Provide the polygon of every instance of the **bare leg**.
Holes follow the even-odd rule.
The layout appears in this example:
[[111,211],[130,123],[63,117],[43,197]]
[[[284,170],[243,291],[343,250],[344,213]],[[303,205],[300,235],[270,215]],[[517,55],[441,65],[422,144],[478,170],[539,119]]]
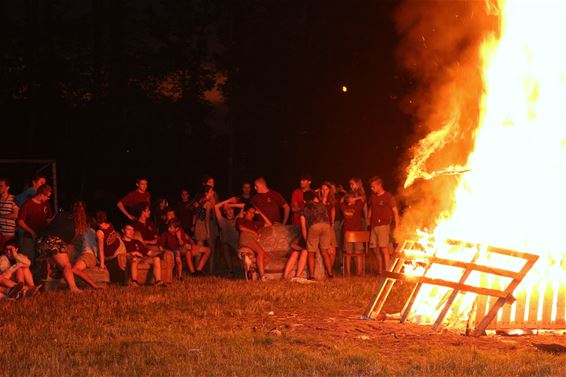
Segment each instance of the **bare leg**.
[[22,266],[15,271],[16,282],[24,282],[24,274]]
[[308,252],[307,262],[308,262],[309,277],[312,279],[314,279],[315,273],[315,259],[316,253],[312,252]]
[[138,281],[138,267],[139,259],[135,258],[134,257],[131,261],[130,268],[130,272],[131,280],[137,283]]
[[95,289],[100,289],[101,287],[99,286],[83,272],[86,268],[87,267],[85,263],[79,259],[72,268],[72,270],[73,274],[77,276],[91,287]]
[[24,281],[26,285],[30,287],[34,287],[35,285],[33,278],[33,276],[29,268],[30,267],[24,267],[22,269],[24,277]]
[[362,276],[363,271],[362,270],[362,258],[361,256],[357,256],[356,259],[356,275],[358,276]]
[[54,263],[63,271],[63,276],[69,287],[72,292],[77,292],[81,291],[77,288],[71,264],[69,258],[68,254],[64,253],[58,253],[53,256]]
[[198,264],[197,271],[202,271],[207,261],[211,255],[211,249],[207,247],[203,246],[199,246],[199,252],[203,251],[200,255],[200,259]]
[[345,258],[345,268],[346,276],[350,276],[351,272],[351,256],[347,255]]
[[383,263],[383,268],[382,272],[386,270],[389,264],[390,256],[388,247],[380,247],[380,252],[382,257]]
[[324,249],[326,250],[322,250],[321,253],[326,270],[329,277],[333,277],[332,266],[331,262],[331,258],[329,249]]
[[383,262],[381,256],[381,252],[380,254],[379,248],[371,248],[370,251],[376,258],[376,262],[377,274],[381,274],[381,273],[383,270]]
[[193,258],[190,250],[189,250],[185,252],[185,259],[190,273],[194,273],[195,271],[194,263],[193,262]]
[[233,273],[233,269],[229,245],[225,243],[222,243],[222,245],[223,255],[227,265],[228,269],[230,273]]
[[[177,276],[179,279],[182,277],[182,260],[180,254],[179,256],[175,256],[175,261]],[[189,268],[190,270],[190,265]]]
[[305,268],[307,261],[307,257],[308,253],[307,250],[301,250],[297,269],[295,277],[296,276],[300,276],[303,272]]
[[161,261],[159,257],[158,256],[154,256],[156,257],[153,257],[153,273],[155,280],[155,282],[157,282],[161,281]]
[[293,269],[294,268],[298,258],[298,252],[296,251],[292,251],[292,252],[288,259],[284,269],[283,277],[284,279],[288,279]]

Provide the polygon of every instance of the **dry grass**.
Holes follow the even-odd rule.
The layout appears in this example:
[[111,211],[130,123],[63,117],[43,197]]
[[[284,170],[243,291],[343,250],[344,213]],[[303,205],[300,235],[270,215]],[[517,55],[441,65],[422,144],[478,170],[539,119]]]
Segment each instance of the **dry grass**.
[[[529,376],[566,375],[566,357],[542,353],[531,346],[529,338],[465,337],[452,333],[436,334],[426,327],[360,320],[360,315],[372,292],[374,279],[341,279],[309,285],[284,282],[250,283],[208,277],[189,280],[166,288],[146,288],[132,289],[113,287],[101,292],[87,291],[79,295],[57,292],[46,293],[32,300],[0,303],[0,363],[2,375],[104,375],[129,376],[133,375],[170,376],[198,375],[223,376],[273,375],[278,376],[405,376],[474,376],[478,375]],[[545,342],[566,344],[565,337],[535,338],[538,343]],[[399,303],[393,300],[388,310],[399,310]]]

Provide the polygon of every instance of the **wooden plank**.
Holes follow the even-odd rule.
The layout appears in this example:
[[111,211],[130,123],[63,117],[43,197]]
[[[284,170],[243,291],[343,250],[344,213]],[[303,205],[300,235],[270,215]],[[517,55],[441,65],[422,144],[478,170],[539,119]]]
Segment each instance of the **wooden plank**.
[[524,252],[514,251],[516,250],[503,249],[498,247],[488,246],[486,251],[500,254],[519,258],[527,260],[532,260],[536,261],[539,257],[538,255]]
[[505,292],[487,288],[477,287],[469,285],[445,280],[441,279],[431,278],[419,276],[409,276],[398,273],[390,272],[384,272],[382,275],[386,277],[398,280],[436,285],[460,290],[470,292],[497,297],[507,297]]
[[[421,283],[417,283],[403,308],[400,323],[404,323],[408,317],[408,316],[417,297],[423,284]],[[429,260],[429,263],[425,269],[422,275],[424,276],[429,270],[432,264]],[[404,257],[406,253],[403,253],[402,257]],[[436,250],[435,249],[434,255],[436,254]]]
[[[476,309],[475,323],[479,323],[484,316],[485,316],[488,305],[488,301],[491,297],[490,296],[482,295],[478,295],[476,300],[477,304]],[[480,286],[484,286],[484,287],[488,285],[488,279],[486,274],[481,274],[480,277]]]
[[516,301],[515,312],[515,317],[514,322],[515,328],[523,328],[525,321],[525,312],[527,300],[527,292],[525,288],[523,288],[518,292]]
[[[389,280],[386,275],[387,270],[381,274],[376,292],[372,297],[368,306],[365,311],[364,315],[365,317],[374,319],[380,312],[396,280]],[[390,264],[392,270],[398,273],[402,268],[405,260],[397,258],[397,257],[406,245],[407,241],[403,242],[405,243],[399,245],[397,251],[394,255],[393,263]]]
[[538,323],[537,317],[539,302],[539,287],[541,286],[537,283],[531,287],[530,291],[529,306],[528,310],[527,317],[525,324],[527,328],[533,329],[537,328],[537,321]]
[[562,328],[566,327],[566,283],[564,280],[560,283],[559,287],[557,301],[556,309],[557,309],[556,313],[555,327],[562,327]]
[[544,295],[542,303],[543,306],[542,311],[542,316],[539,325],[540,328],[552,328],[552,311],[553,307],[554,291],[553,282],[549,280],[546,281]]
[[412,260],[427,259],[429,263],[441,264],[464,269],[468,269],[486,273],[496,275],[507,277],[514,279],[516,279],[520,277],[519,273],[513,271],[477,264],[469,262],[464,262],[442,258],[424,255],[420,255],[416,256],[404,254],[403,258],[407,260]]
[[[511,322],[511,318],[512,306],[510,303],[505,303],[502,308],[500,312],[501,314],[497,320],[497,328],[503,329],[504,328],[509,328],[509,326]],[[501,281],[498,282],[501,283]]]
[[[447,301],[444,305],[432,328],[436,331],[438,329],[445,318],[449,310],[452,306],[454,301],[459,293],[459,290],[453,290],[449,297]],[[470,268],[465,270],[460,279],[458,283],[464,284],[472,272],[471,265],[472,267],[479,256],[479,250],[478,250],[469,264]]]

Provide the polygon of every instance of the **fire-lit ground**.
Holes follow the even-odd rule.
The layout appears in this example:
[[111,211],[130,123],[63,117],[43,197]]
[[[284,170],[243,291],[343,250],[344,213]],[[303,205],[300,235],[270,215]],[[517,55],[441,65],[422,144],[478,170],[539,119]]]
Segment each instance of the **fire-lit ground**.
[[[474,338],[450,332],[435,333],[429,327],[410,324],[402,325],[394,321],[364,321],[359,318],[375,287],[376,278],[336,279],[332,281],[304,285],[286,282],[249,283],[211,278],[200,278],[163,288],[147,288],[132,289],[113,287],[102,292],[86,291],[78,295],[61,292],[46,293],[32,300],[0,303],[0,362],[2,375],[133,375],[304,376],[382,376],[460,376],[471,375],[508,376],[566,376],[566,354],[554,354],[536,348],[538,344],[558,344],[566,347],[566,336],[497,337],[493,336]],[[410,286],[399,286],[403,289],[394,291],[385,309],[389,312],[399,312]]]

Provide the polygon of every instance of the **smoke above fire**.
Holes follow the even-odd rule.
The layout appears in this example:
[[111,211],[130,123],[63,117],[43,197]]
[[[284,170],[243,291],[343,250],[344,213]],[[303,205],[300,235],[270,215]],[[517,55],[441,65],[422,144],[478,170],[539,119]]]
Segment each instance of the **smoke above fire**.
[[472,147],[480,114],[479,101],[483,88],[481,73],[479,46],[489,33],[498,33],[497,9],[479,1],[436,1],[406,0],[397,10],[395,16],[397,30],[402,39],[397,52],[397,60],[410,75],[416,87],[403,102],[404,110],[412,115],[415,126],[415,131],[401,173],[400,181],[404,184],[400,191],[403,201],[407,205],[401,226],[401,234],[411,233],[415,230],[434,226],[433,222],[443,212],[451,210],[454,189],[458,178],[448,173],[435,178],[435,172],[456,172],[463,170]]

